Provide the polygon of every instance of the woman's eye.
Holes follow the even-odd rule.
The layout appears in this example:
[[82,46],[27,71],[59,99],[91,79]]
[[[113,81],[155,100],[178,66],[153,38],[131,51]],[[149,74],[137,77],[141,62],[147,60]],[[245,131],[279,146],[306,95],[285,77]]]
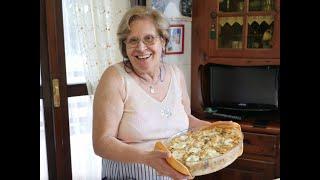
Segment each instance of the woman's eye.
[[129,39],[128,43],[131,44],[136,44],[139,40],[136,38],[132,38],[130,39]]
[[147,36],[143,39],[147,42],[152,42],[154,38],[152,35],[149,35]]

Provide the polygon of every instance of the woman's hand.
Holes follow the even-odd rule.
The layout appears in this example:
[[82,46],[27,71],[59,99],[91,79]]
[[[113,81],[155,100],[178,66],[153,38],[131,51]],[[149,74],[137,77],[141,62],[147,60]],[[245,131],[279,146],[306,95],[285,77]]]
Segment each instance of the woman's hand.
[[171,156],[172,155],[168,152],[156,151],[151,151],[147,153],[145,157],[145,164],[154,168],[158,173],[158,175],[164,176],[168,176],[176,180],[190,179],[194,178],[183,174],[182,174],[171,167],[167,162],[165,158],[167,158]]

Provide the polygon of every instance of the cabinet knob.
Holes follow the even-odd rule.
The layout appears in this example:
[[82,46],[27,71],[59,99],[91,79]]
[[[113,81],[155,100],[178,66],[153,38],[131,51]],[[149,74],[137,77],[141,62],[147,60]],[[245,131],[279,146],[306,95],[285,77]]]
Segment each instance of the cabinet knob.
[[214,11],[213,10],[210,14],[210,16],[212,20],[216,19],[217,15],[218,14]]

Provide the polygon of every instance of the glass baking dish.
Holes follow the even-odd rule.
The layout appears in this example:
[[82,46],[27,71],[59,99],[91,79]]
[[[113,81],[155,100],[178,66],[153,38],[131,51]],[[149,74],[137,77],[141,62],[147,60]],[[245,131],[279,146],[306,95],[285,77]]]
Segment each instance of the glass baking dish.
[[[226,152],[225,152],[214,157],[205,159],[197,160],[191,160],[183,162],[177,158],[174,158],[177,160],[187,167],[192,176],[199,176],[212,173],[220,170],[226,167],[236,160],[238,157],[242,155],[243,151],[243,134],[241,131],[240,125],[237,124],[240,130],[241,136],[239,142]],[[163,143],[171,153],[170,148],[170,142],[174,139],[179,137],[183,138],[183,136],[190,132],[198,131],[200,129],[198,128],[194,129],[187,129],[176,134],[166,140],[163,141]],[[204,147],[200,148],[203,152]]]

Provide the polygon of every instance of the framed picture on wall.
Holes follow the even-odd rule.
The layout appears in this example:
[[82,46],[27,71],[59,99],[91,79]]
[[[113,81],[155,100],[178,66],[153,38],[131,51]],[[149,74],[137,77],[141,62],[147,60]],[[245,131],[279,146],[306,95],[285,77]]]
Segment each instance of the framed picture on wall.
[[170,25],[169,29],[170,41],[169,41],[165,50],[165,54],[183,54],[184,52],[184,25],[182,24],[178,24],[176,25]]

